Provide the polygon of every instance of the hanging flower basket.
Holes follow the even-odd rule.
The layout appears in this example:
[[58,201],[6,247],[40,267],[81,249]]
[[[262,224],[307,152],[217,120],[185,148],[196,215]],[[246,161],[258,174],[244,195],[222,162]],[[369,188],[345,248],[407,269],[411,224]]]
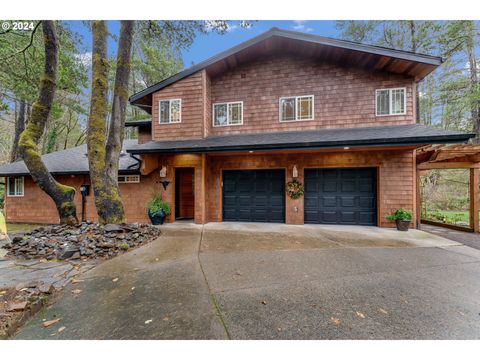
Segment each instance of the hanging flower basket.
[[303,184],[302,184],[296,180],[291,180],[293,181],[288,182],[286,191],[288,195],[289,196],[293,199],[298,199],[302,196],[304,195],[304,188]]

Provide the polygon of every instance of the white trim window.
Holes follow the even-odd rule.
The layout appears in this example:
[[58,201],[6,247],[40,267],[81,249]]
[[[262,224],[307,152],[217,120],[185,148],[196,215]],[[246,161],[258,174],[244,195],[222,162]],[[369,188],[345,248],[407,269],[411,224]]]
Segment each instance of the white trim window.
[[241,125],[243,124],[243,101],[236,102],[215,103],[212,110],[213,120],[213,126],[216,127],[222,126]]
[[24,196],[24,177],[8,177],[7,188],[7,195],[10,197],[19,197]]
[[314,119],[314,95],[308,95],[306,96],[284,97],[280,98],[279,103],[279,118],[280,122],[301,121]]
[[118,183],[139,183],[140,181],[140,175],[119,175],[118,178]]
[[376,116],[402,115],[406,115],[406,88],[392,88],[390,89],[380,89],[376,90]]
[[180,123],[181,121],[181,99],[172,99],[168,100],[159,100],[159,124]]

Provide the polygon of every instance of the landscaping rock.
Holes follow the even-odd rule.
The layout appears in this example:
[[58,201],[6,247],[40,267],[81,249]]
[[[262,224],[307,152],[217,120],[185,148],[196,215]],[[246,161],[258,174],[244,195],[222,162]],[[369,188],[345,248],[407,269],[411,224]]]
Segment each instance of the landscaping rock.
[[79,249],[76,247],[72,247],[68,246],[61,250],[58,256],[58,259],[63,260],[70,258],[77,252],[79,252]]
[[104,227],[104,231],[107,232],[123,232],[124,230],[124,229],[121,225],[113,224],[106,224]]
[[54,286],[51,284],[50,284],[43,283],[38,286],[38,290],[42,293],[49,294],[53,293],[54,289]]
[[44,258],[51,261],[56,258],[60,260],[75,260],[89,258],[110,258],[155,239],[160,235],[160,229],[147,224],[133,224],[121,225],[113,224],[101,225],[96,223],[86,222],[75,226],[57,225],[41,227],[24,234],[16,235],[12,238],[12,242],[4,245],[4,249],[8,250],[7,257],[25,259],[37,259]]

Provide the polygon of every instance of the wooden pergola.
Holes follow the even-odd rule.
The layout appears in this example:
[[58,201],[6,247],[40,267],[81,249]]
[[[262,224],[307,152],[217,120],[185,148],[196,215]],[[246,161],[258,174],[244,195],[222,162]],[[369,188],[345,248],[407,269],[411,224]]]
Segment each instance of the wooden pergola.
[[457,226],[448,226],[461,230],[465,230],[475,232],[480,232],[479,217],[479,184],[480,162],[480,145],[468,144],[456,144],[452,145],[427,145],[416,150],[417,174],[417,215],[418,213],[417,225],[419,225],[421,214],[421,204],[420,177],[426,170],[437,169],[469,169],[470,173],[469,189],[470,215],[469,228]]

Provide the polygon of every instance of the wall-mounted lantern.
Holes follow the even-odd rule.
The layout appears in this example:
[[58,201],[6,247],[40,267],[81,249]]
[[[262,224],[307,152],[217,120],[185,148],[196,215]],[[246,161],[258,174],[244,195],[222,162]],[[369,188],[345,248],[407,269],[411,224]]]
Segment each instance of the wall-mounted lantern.
[[299,178],[298,177],[298,170],[296,166],[296,165],[293,166],[292,175],[293,179]]
[[159,173],[160,174],[160,178],[166,178],[167,174],[167,170],[166,166],[162,166]]
[[159,173],[160,178],[164,180],[159,181],[163,186],[164,190],[166,190],[168,185],[169,183],[170,185],[170,181],[166,180],[167,174],[167,167],[165,166],[161,166]]

